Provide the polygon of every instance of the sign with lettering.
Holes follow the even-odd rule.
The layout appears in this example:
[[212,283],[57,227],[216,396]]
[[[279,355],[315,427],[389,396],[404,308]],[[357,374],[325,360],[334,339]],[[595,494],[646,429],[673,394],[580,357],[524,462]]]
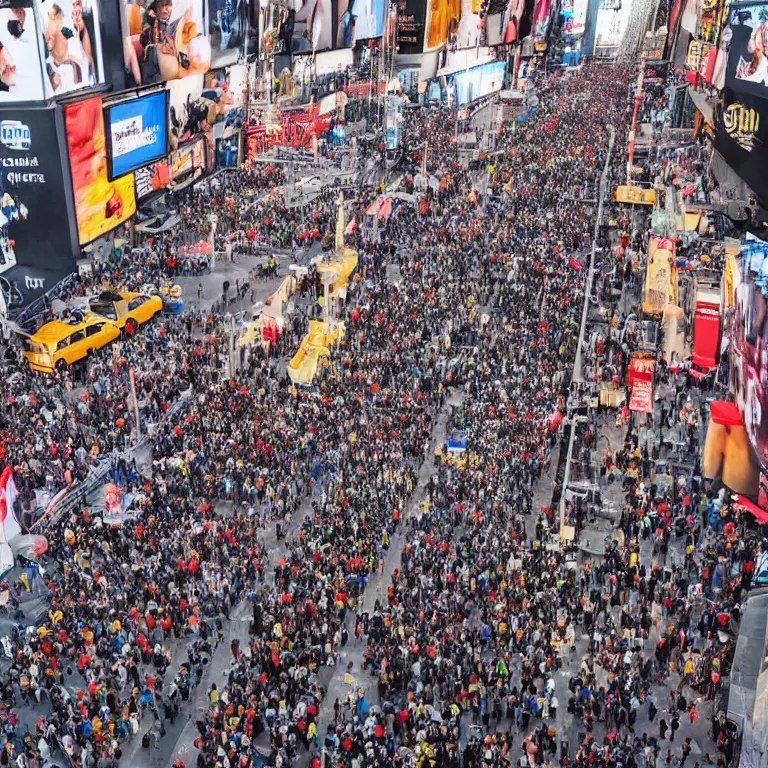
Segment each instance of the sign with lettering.
[[20,308],[41,295],[74,269],[75,253],[71,235],[74,224],[71,196],[67,196],[57,133],[57,108],[0,108],[0,276],[12,311]]
[[164,90],[105,108],[105,123],[108,142],[108,171],[109,181],[121,176],[166,156],[168,150],[167,141],[168,133],[167,129],[168,91]]

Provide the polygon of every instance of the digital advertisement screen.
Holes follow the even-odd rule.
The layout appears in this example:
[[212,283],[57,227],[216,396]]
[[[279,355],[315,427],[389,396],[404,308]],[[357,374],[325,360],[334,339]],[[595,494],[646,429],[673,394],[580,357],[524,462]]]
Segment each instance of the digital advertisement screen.
[[[124,63],[129,86],[149,85],[165,81],[172,81],[206,73],[211,69],[212,50],[205,19],[205,0],[135,0],[121,0],[124,4]],[[229,44],[225,37],[219,37],[219,47],[223,41]]]
[[563,22],[561,30],[563,35],[571,39],[577,39],[583,36],[585,28],[588,6],[587,0],[564,0],[561,7],[561,11],[563,18]]
[[741,267],[740,281],[735,287],[735,302],[730,349],[731,353],[731,387],[735,395],[736,402],[742,414],[750,441],[757,451],[762,466],[768,465],[768,390],[765,385],[767,371],[765,357],[762,353],[768,338],[768,323],[766,319],[766,305],[768,301],[768,286],[765,281],[763,265],[768,257],[768,243],[749,235],[743,243],[739,260]]
[[757,195],[763,205],[768,205],[768,175],[765,170],[768,166],[768,99],[756,98],[746,93],[736,93],[727,87],[723,92],[723,110],[716,124],[715,147],[735,171]]
[[47,94],[60,95],[104,83],[101,35],[97,0],[35,0],[46,48],[44,61]]
[[0,108],[0,198],[0,276],[10,288],[11,308],[20,308],[48,291],[60,280],[73,271],[75,258],[70,226],[72,222],[71,199],[66,193],[64,173],[58,140],[55,108],[23,109]]
[[328,50],[334,47],[334,10],[332,0],[302,0],[295,13],[292,32],[291,49],[292,53],[302,53]]
[[108,177],[107,144],[101,97],[95,97],[65,106],[65,123],[76,215],[80,244],[85,244],[110,231],[132,216],[136,212],[133,174],[129,173],[113,180]]
[[488,13],[485,20],[486,38],[486,44],[490,46],[513,43],[523,39],[530,33],[530,24],[533,7],[533,0],[495,0],[489,4]]
[[217,139],[215,148],[216,164],[217,169],[224,168],[232,168],[237,167],[238,149],[238,139],[235,137],[223,139]]
[[37,24],[37,18],[31,1],[24,6],[8,7],[0,7],[0,88],[0,103],[9,102],[42,101],[46,98],[46,89],[41,62],[45,59],[43,35]]
[[597,15],[595,47],[618,48],[620,45],[628,25],[631,9],[631,3],[625,0],[618,9],[612,10],[601,8]]
[[[432,50],[441,46],[446,46],[452,50],[474,48],[480,44],[480,38],[482,33],[483,19],[481,15],[482,3],[478,0],[432,0],[428,5],[426,31],[425,50]],[[512,5],[524,4],[526,0],[519,0]]]
[[159,92],[108,107],[105,111],[105,118],[108,147],[109,171],[108,178],[112,180],[165,156],[168,150],[167,114],[168,110],[168,91],[164,90]]
[[134,172],[135,186],[135,193],[137,201],[142,200],[166,188],[170,185],[170,170],[166,161],[159,161],[138,169]]
[[248,34],[249,24],[249,4],[241,0],[208,0],[208,11],[207,15],[209,36],[211,47],[211,67],[217,68],[237,63],[240,51],[243,47]]
[[387,4],[386,0],[352,0],[352,14],[354,22],[354,36],[356,40],[362,39],[379,38],[383,36]]
[[400,54],[422,54],[424,47],[424,38],[427,9],[427,0],[398,0],[396,26],[398,49]]
[[454,79],[458,106],[464,106],[476,100],[502,89],[506,70],[506,61],[498,61],[462,72],[455,73]]
[[759,97],[768,98],[768,3],[731,6],[729,10],[729,24],[732,34],[727,72],[727,85],[735,91]]

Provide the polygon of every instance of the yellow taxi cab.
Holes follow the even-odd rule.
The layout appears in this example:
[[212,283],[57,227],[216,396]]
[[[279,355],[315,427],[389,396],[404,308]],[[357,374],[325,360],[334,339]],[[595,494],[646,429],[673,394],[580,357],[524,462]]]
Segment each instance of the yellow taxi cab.
[[132,292],[107,290],[96,296],[87,297],[76,301],[84,311],[103,317],[117,324],[118,328],[132,334],[140,325],[149,321],[159,312],[163,311],[163,299],[159,296]]
[[88,314],[81,318],[74,318],[72,322],[66,322],[55,320],[45,324],[34,334],[25,341],[24,356],[32,370],[49,374],[63,370],[119,337],[120,330],[117,324],[99,316]]

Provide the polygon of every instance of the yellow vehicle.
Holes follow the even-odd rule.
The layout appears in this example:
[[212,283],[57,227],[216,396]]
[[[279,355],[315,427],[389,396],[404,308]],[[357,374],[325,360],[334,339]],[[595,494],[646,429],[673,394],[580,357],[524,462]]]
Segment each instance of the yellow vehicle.
[[103,291],[101,294],[77,300],[74,304],[86,312],[98,315],[111,321],[120,329],[132,334],[140,325],[149,321],[159,312],[163,310],[163,299],[159,296],[123,291]]
[[44,325],[33,335],[25,341],[24,356],[33,370],[49,374],[63,370],[119,337],[120,330],[117,324],[99,316],[88,314],[81,320],[75,320],[70,323],[54,320]]

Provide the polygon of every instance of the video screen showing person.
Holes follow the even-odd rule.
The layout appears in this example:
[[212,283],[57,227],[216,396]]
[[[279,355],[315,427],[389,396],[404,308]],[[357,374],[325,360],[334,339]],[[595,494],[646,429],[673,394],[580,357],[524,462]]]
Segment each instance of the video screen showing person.
[[125,21],[124,55],[126,71],[130,82],[136,86],[176,80],[195,75],[205,74],[210,70],[212,57],[211,44],[205,32],[203,0],[137,0],[126,4],[124,17]]
[[30,3],[27,7],[0,8],[0,102],[42,101],[46,95],[41,62],[45,57],[42,36],[39,32],[34,9]]
[[734,89],[762,97],[768,97],[768,4],[735,7],[730,10],[729,23],[732,34],[730,49],[729,69],[733,74],[731,85]]
[[38,13],[43,25],[43,32],[46,49],[45,72],[51,92],[56,96],[104,82],[97,0],[37,0]]

